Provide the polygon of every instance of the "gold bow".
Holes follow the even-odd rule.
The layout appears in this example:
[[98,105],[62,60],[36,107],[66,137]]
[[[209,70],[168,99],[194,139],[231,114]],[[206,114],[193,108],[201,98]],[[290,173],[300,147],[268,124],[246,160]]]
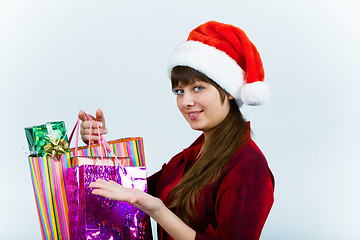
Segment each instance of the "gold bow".
[[59,160],[60,155],[65,154],[69,148],[68,144],[64,138],[60,139],[54,138],[50,138],[50,142],[46,145],[44,147],[45,153],[50,156],[55,157]]

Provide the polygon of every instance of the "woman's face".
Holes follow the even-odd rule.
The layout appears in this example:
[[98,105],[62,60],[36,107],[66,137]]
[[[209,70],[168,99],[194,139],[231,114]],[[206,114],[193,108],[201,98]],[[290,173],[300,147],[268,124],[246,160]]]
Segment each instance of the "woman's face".
[[229,100],[233,98],[231,95],[227,95],[224,102],[221,101],[220,94],[216,87],[209,83],[202,81],[198,80],[191,83],[187,85],[179,85],[173,89],[174,92],[177,96],[177,105],[179,109],[183,115],[190,125],[192,129],[196,130],[203,131],[205,135],[210,134],[215,127],[223,121],[228,114],[230,108],[230,104]]

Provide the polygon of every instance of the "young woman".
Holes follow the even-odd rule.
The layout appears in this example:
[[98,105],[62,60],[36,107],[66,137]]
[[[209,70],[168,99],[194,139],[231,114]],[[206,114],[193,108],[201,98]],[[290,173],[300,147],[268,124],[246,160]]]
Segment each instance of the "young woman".
[[[265,103],[269,96],[269,89],[263,81],[264,74],[260,57],[255,47],[242,30],[233,26],[212,21],[199,26],[190,33],[187,41],[177,47],[170,61],[169,68],[173,91],[176,96],[177,106],[192,129],[202,132],[201,136],[189,147],[175,156],[156,173],[148,178],[148,194],[135,189],[128,189],[114,182],[99,179],[90,185],[93,189],[93,194],[101,195],[116,200],[129,202],[151,216],[158,224],[158,239],[259,239],[262,229],[273,203],[274,178],[262,153],[250,137],[250,126],[244,119],[239,109],[243,104],[258,105]],[[85,120],[85,114],[81,111],[78,116],[82,119],[81,134],[84,142],[97,140],[96,134],[89,136],[90,121]],[[99,109],[92,119],[102,123],[101,133],[106,134],[104,115]]]

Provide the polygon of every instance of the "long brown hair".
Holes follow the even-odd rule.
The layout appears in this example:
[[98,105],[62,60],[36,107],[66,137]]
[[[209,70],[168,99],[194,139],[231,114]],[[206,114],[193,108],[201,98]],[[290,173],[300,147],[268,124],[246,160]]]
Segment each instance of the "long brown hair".
[[[191,217],[196,216],[196,201],[202,189],[207,185],[217,180],[221,175],[222,171],[232,156],[247,139],[248,129],[246,122],[241,113],[234,99],[230,100],[230,109],[228,114],[224,120],[215,128],[209,139],[206,139],[204,151],[195,163],[185,174],[177,186],[170,192],[169,196],[172,201],[169,207],[174,212],[186,223],[191,226]],[[225,101],[226,93],[219,85],[202,73],[192,68],[184,66],[177,66],[172,69],[171,78],[173,89],[180,84],[185,85],[197,80],[204,81],[212,84],[218,89],[222,103]]]

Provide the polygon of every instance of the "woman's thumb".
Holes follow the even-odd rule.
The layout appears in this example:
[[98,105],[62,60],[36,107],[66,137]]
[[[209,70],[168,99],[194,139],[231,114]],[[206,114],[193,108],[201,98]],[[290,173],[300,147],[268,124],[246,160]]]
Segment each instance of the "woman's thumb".
[[101,109],[99,108],[96,112],[96,121],[99,121],[103,123],[104,124],[103,127],[105,126],[105,120],[104,115]]

